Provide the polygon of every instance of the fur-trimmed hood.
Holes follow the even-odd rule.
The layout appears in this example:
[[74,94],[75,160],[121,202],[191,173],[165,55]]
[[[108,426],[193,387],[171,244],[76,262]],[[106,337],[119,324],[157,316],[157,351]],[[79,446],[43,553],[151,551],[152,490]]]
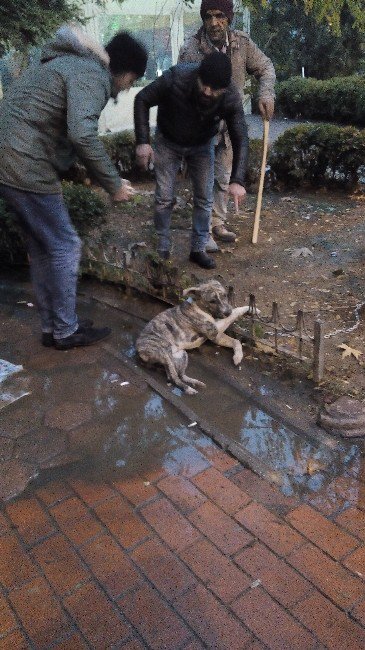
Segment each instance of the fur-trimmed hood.
[[26,191],[44,194],[61,193],[60,178],[77,156],[87,167],[91,176],[112,196],[120,187],[121,181],[117,171],[108,156],[98,136],[98,118],[112,95],[113,81],[109,66],[109,58],[106,51],[86,35],[78,25],[65,25],[59,29],[52,41],[45,45],[41,54],[41,61],[35,60],[10,87],[5,97],[0,103],[0,183]]
[[91,57],[99,59],[107,68],[109,65],[109,56],[105,49],[85,32],[80,25],[73,23],[69,23],[60,27],[56,33],[54,39],[46,44],[42,49],[41,54],[41,62],[52,60],[57,57],[73,54],[82,57]]

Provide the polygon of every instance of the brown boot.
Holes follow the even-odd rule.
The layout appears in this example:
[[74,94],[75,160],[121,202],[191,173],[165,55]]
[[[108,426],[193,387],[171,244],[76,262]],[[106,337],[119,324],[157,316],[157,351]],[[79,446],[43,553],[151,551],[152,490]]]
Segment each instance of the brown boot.
[[231,231],[227,230],[223,224],[222,225],[214,226],[212,229],[213,235],[219,240],[224,242],[231,243],[236,241],[236,234]]

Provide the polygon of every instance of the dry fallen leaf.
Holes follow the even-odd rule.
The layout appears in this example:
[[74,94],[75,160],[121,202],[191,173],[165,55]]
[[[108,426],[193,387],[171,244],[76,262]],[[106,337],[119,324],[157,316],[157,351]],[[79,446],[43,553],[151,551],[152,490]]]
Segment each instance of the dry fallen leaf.
[[358,362],[359,361],[359,357],[363,354],[362,352],[356,349],[352,348],[347,345],[344,343],[336,347],[343,350],[342,354],[342,358],[354,356]]
[[313,252],[309,249],[306,247],[301,247],[303,248],[294,249],[291,255],[292,258],[304,257],[313,256]]

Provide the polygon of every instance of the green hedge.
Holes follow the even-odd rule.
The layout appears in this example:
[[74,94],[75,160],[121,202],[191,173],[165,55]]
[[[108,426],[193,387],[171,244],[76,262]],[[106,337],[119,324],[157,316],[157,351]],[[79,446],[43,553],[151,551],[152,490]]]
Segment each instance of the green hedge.
[[[121,176],[134,180],[149,180],[153,179],[153,175],[150,171],[146,172],[137,167],[135,156],[135,139],[134,132],[130,130],[126,130],[120,132],[99,136],[109,156]],[[250,145],[247,177],[248,185],[253,187],[258,181],[261,167],[262,145],[262,140],[250,140]],[[86,169],[78,162],[67,174],[67,179],[79,183],[85,182],[88,177]]]
[[288,130],[280,136],[271,149],[269,160],[274,180],[286,185],[297,185],[309,184],[313,186],[322,186],[352,189],[358,187],[365,170],[365,130],[361,130],[354,127],[342,127],[334,125],[303,125]]
[[[98,192],[86,186],[68,182],[63,184],[63,193],[71,218],[76,229],[80,236],[84,238],[94,229],[100,227],[105,221],[107,206],[104,200]],[[0,264],[6,264],[23,263],[25,260],[25,250],[21,230],[13,213],[7,207],[4,201],[0,197]]]
[[309,78],[294,77],[277,85],[277,95],[276,106],[285,116],[328,121],[363,126],[365,125],[365,77],[356,75],[348,77],[336,77],[326,80],[320,80]]
[[134,170],[136,165],[135,158],[135,138],[133,130],[126,130],[120,132],[99,136],[108,154],[120,173],[123,175],[128,176]]

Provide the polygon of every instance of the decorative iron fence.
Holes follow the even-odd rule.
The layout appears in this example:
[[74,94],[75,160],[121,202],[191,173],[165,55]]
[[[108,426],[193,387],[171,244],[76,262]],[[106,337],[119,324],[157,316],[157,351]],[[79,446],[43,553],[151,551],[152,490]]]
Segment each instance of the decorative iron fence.
[[[313,382],[318,383],[323,379],[324,371],[324,323],[319,320],[313,322],[313,335],[309,333],[307,329],[303,310],[298,310],[295,325],[291,327],[285,326],[281,321],[277,302],[272,302],[272,314],[268,317],[263,317],[257,308],[255,296],[250,293],[249,310],[246,315],[241,318],[248,322],[248,334],[238,325],[234,326],[236,333],[245,336],[254,346],[259,342],[262,346],[271,349],[276,355],[280,353],[300,361],[305,362],[310,360],[312,362]],[[283,345],[282,341],[290,337],[295,343],[295,350]],[[235,306],[234,288],[230,286],[229,291],[229,297],[231,304]],[[265,339],[256,330],[261,330],[265,325]],[[310,357],[306,356],[308,348]]]

